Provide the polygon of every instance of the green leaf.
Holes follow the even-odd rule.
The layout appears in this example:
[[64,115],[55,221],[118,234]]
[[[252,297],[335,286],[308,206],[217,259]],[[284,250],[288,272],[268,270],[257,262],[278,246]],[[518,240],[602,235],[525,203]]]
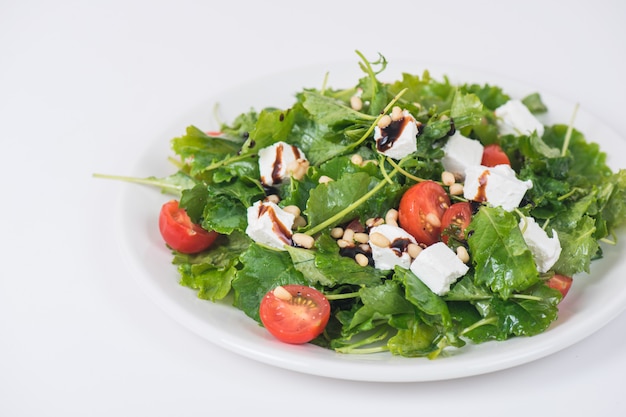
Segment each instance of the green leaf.
[[391,337],[388,343],[389,350],[392,354],[407,357],[422,357],[430,355],[439,349],[436,343],[440,335],[437,329],[424,323],[417,318],[407,330],[400,329],[395,336]]
[[[397,281],[387,281],[381,285],[362,287],[359,292],[363,306],[356,311],[352,319],[348,324],[348,330],[353,329],[363,325],[363,323],[370,323],[376,320],[384,320],[387,322],[391,321],[392,317],[398,315],[414,315],[414,306],[405,299],[403,290]],[[368,329],[374,327],[369,325]]]
[[332,126],[341,126],[357,124],[362,124],[366,125],[371,124],[375,117],[370,116],[354,110],[343,102],[332,97],[326,96],[314,91],[306,91],[302,94],[304,99],[303,106],[318,124]]
[[599,249],[599,245],[594,237],[594,233],[596,229],[596,222],[590,216],[584,216],[577,224],[575,228],[570,232],[559,230],[558,235],[562,248],[561,256],[552,269],[564,275],[571,276],[581,271],[590,272],[590,267],[591,261],[597,253]]
[[[532,288],[525,294],[528,298],[512,298],[505,300],[495,296],[491,300],[477,303],[485,318],[493,317],[496,321],[487,321],[496,327],[490,331],[496,340],[504,340],[512,336],[533,336],[544,332],[558,316],[558,304],[562,297],[559,292],[541,283]],[[467,332],[466,336],[472,338],[472,332]]]
[[289,109],[285,110],[275,109],[265,109],[262,110],[254,127],[249,134],[248,146],[243,149],[242,153],[253,152],[271,145],[276,142],[283,141],[290,143],[288,139],[295,122],[295,113]]
[[260,322],[258,310],[262,299],[265,294],[277,286],[291,284],[309,285],[306,279],[295,268],[288,253],[284,251],[277,251],[264,248],[256,244],[251,244],[247,250],[241,254],[240,259],[243,266],[231,283],[234,291],[234,305],[250,317]]
[[220,137],[210,136],[194,126],[189,126],[186,130],[186,135],[172,139],[172,149],[184,160],[190,160],[190,175],[194,176],[202,172],[216,162],[221,162],[239,151],[242,143]]
[[534,93],[529,95],[522,99],[522,103],[529,109],[531,113],[535,114],[539,114],[547,112],[548,110],[547,106],[542,102],[541,97],[539,93]]
[[451,327],[451,318],[446,304],[444,300],[433,292],[414,274],[409,270],[407,270],[396,266],[395,271],[394,280],[397,280],[404,285],[406,294],[406,299],[415,305],[419,311],[423,313],[422,318],[429,324],[439,323],[445,328]]
[[219,236],[210,249],[198,254],[185,254],[174,252],[173,264],[177,265],[180,276],[180,284],[196,290],[199,298],[215,301],[225,298],[231,292],[231,285],[236,273],[240,255],[249,245],[250,241],[245,235],[234,233],[229,236]]
[[517,218],[512,214],[499,207],[494,208],[483,206],[473,218],[468,228],[471,232],[468,239],[469,249],[472,256],[475,269],[475,280],[478,285],[485,285],[506,299],[515,291],[523,291],[538,282],[538,273],[531,253],[526,244],[519,228]]
[[[340,179],[319,185],[311,190],[305,213],[309,222],[309,226],[313,227],[345,209],[369,190],[371,177],[362,171],[356,173],[343,175]],[[354,218],[355,213],[347,213],[335,223],[337,224]]]

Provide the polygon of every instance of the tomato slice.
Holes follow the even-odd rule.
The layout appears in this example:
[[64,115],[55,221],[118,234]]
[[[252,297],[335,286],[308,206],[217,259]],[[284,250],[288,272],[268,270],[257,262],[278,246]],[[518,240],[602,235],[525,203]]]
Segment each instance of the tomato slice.
[[293,344],[301,344],[309,342],[322,333],[328,322],[331,310],[329,302],[321,292],[311,287],[293,284],[289,284],[275,288],[267,293],[261,301],[259,312],[261,321],[267,330],[275,337],[281,341]]
[[465,231],[471,222],[472,210],[470,204],[466,202],[459,202],[451,205],[443,214],[441,223],[442,225],[442,233],[441,238],[443,242],[447,244],[450,236],[455,238],[460,241],[465,241]]
[[200,225],[192,223],[190,218],[184,209],[179,207],[179,203],[176,199],[167,202],[162,206],[159,217],[159,229],[162,236],[168,246],[177,251],[190,254],[200,252],[210,247],[218,236],[217,232],[204,230]]
[[416,239],[419,244],[431,245],[440,241],[441,231],[441,222],[443,214],[450,207],[450,200],[448,195],[442,186],[435,182],[429,180],[415,184],[404,193],[400,201],[398,212],[398,217],[399,225]]
[[482,159],[481,164],[488,167],[493,167],[497,165],[504,164],[510,165],[510,161],[507,155],[498,144],[491,144],[484,147]]
[[571,287],[573,282],[573,278],[560,274],[556,274],[547,281],[547,285],[551,288],[555,289],[561,292],[564,298],[569,291]]

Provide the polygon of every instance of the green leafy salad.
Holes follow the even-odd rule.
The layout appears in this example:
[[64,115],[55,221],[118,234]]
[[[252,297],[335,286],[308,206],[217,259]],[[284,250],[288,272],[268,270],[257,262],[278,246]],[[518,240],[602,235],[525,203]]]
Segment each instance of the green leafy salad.
[[[264,327],[270,327],[260,312],[263,299],[298,300],[296,316],[304,325],[319,318],[299,311],[318,305],[299,290],[297,295],[284,293],[289,286],[315,289],[329,303],[329,313],[307,342],[345,354],[387,352],[397,356],[437,358],[444,350],[495,340],[537,335],[547,330],[558,317],[558,307],[578,273],[589,272],[591,262],[603,257],[602,244],[617,244],[616,231],[626,220],[626,170],[612,171],[602,150],[569,124],[541,125],[535,116],[549,111],[536,92],[517,100],[497,85],[452,84],[446,76],[435,80],[427,70],[420,74],[404,73],[395,82],[382,81],[387,62],[381,54],[372,62],[357,51],[362,77],[343,90],[323,86],[298,90],[290,107],[253,109],[222,125],[219,132],[206,132],[192,125],[171,141],[177,171],[167,178],[128,179],[159,187],[176,201],[172,217],[188,216],[193,235],[210,233],[209,242],[192,250],[181,249],[166,238],[182,284],[210,302],[228,302]],[[279,312],[266,320],[281,321]],[[163,234],[166,220],[160,219]]]

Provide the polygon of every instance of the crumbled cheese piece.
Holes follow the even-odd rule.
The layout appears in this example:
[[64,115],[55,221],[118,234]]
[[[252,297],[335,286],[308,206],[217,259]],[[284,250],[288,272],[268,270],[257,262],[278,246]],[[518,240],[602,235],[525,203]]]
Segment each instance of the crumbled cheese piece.
[[562,250],[556,230],[552,229],[552,238],[550,238],[544,229],[540,227],[532,217],[525,217],[520,220],[519,226],[522,231],[524,239],[532,254],[539,272],[544,273],[548,271],[558,260]]
[[442,242],[437,242],[420,252],[411,265],[410,270],[432,291],[438,295],[444,295],[450,290],[450,286],[459,278],[468,273],[469,267],[460,260],[452,249]]
[[387,224],[383,224],[370,229],[370,236],[374,233],[379,233],[386,237],[391,244],[390,246],[378,246],[371,239],[369,242],[372,252],[372,256],[375,263],[375,268],[383,270],[388,270],[392,269],[397,265],[407,269],[411,266],[411,258],[407,251],[408,244],[412,243],[416,244],[414,237],[400,227]]
[[407,110],[402,111],[403,118],[397,121],[393,121],[390,126],[381,129],[379,126],[375,126],[374,137],[378,151],[383,154],[397,160],[401,159],[413,153],[417,150],[417,143],[416,139],[419,133],[419,124],[415,119]]
[[256,201],[247,211],[247,218],[248,224],[246,230],[246,234],[255,242],[279,249],[283,249],[285,245],[291,245],[291,240],[292,234],[291,230],[295,219],[294,215],[281,209],[277,204],[267,201]]
[[458,178],[463,178],[465,174],[465,169],[470,166],[481,164],[484,147],[479,141],[465,137],[460,132],[456,131],[455,134],[449,137],[446,144],[443,149],[445,154],[442,159],[442,163],[445,170],[452,173]]
[[525,194],[533,185],[531,180],[522,181],[517,178],[515,172],[510,166],[504,164],[493,167],[487,167],[480,165],[468,167],[465,172],[464,197],[469,200],[485,202],[494,207],[500,206],[507,211],[511,211],[518,207]]
[[544,126],[530,111],[520,100],[512,99],[496,109],[494,113],[497,118],[497,125],[500,133],[504,135],[508,134],[517,135],[529,135],[536,130],[539,137],[543,136],[544,130]]
[[293,176],[298,179],[303,177],[309,165],[305,155],[300,149],[293,145],[280,141],[262,149],[258,153],[259,159],[258,159],[261,181],[264,185],[269,186],[280,183],[286,178]]

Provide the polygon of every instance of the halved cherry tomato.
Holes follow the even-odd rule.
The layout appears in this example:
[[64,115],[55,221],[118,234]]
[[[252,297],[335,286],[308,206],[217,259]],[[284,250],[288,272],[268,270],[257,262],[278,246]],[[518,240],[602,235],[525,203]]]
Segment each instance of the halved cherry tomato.
[[561,292],[564,298],[569,291],[572,285],[573,281],[571,277],[559,274],[556,274],[547,281],[547,285],[551,288],[555,289]]
[[507,155],[498,144],[491,144],[484,147],[482,159],[481,164],[488,167],[493,167],[497,165],[504,164],[510,165],[510,161]]
[[465,240],[465,230],[469,225],[471,220],[472,212],[470,204],[466,202],[459,202],[451,205],[443,214],[441,223],[442,225],[442,233],[441,238],[443,242],[447,244],[450,236],[452,236],[459,240]]
[[172,200],[167,202],[162,206],[159,217],[159,229],[164,240],[171,248],[180,252],[189,254],[201,252],[211,246],[218,236],[218,232],[205,230],[199,225],[193,223],[184,209],[180,208],[177,200]]
[[450,200],[448,195],[442,186],[431,180],[418,183],[407,190],[401,198],[398,210],[399,218],[398,217],[399,225],[416,239],[419,244],[432,245],[440,240],[441,230],[441,221],[444,213],[450,205]]
[[329,302],[321,292],[311,287],[293,284],[289,284],[275,288],[267,293],[262,299],[259,312],[262,323],[271,334],[281,341],[293,344],[301,344],[309,342],[322,333],[328,322],[331,310]]

